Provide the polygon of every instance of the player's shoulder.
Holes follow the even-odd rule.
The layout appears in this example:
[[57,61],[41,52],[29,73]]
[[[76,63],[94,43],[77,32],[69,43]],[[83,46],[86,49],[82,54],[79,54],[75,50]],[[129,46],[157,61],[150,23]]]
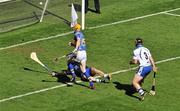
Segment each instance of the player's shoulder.
[[132,51],[135,53],[138,53],[143,50],[149,50],[143,46],[140,47],[136,48]]
[[75,35],[82,34],[82,32],[81,31],[77,31],[76,30]]
[[76,37],[79,38],[83,38],[84,37],[82,32],[81,31],[77,31],[75,34]]
[[149,49],[143,46],[142,46],[140,47],[139,47],[135,49],[134,48],[134,52],[136,50],[143,50],[141,49],[149,50]]
[[146,47],[142,46],[143,49],[149,49]]
[[145,50],[149,52],[150,52],[148,48],[144,47],[143,48],[142,46],[143,50]]
[[141,49],[141,47],[137,47],[139,48],[136,48],[132,51],[135,53],[140,51]]

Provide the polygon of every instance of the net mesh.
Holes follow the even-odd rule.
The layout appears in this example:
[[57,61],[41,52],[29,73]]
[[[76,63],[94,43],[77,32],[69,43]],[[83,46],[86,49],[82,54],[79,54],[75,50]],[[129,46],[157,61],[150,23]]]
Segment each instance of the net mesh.
[[[46,1],[47,0],[13,0],[13,1],[2,3],[0,3],[0,33],[9,31],[20,28],[33,25],[34,24],[39,23],[44,5]],[[48,22],[49,21],[50,23],[55,22],[58,20],[60,20],[65,23],[68,24],[70,24],[71,18],[71,4],[73,3],[78,14],[79,19],[77,20],[80,21],[81,21],[81,0],[49,0],[48,3],[47,7],[43,20],[44,21]],[[52,18],[54,18],[57,20],[52,20]]]

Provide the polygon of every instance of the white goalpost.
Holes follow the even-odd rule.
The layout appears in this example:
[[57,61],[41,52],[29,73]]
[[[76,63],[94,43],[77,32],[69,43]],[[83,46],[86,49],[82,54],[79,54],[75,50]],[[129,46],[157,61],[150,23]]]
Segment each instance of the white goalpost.
[[[44,16],[48,3],[49,0],[46,0],[43,10],[41,15],[40,22],[42,22]],[[42,3],[41,1],[40,3]]]
[[[82,30],[86,29],[85,28],[85,0],[82,0],[81,3],[81,22]],[[44,6],[43,5],[43,9],[40,19],[39,23],[40,22],[42,22],[44,17],[44,15],[48,6],[48,4],[49,0],[46,0]],[[71,1],[72,0],[68,1],[71,2]]]
[[82,0],[82,6],[81,13],[82,19],[81,20],[82,30],[86,29],[85,28],[85,0]]

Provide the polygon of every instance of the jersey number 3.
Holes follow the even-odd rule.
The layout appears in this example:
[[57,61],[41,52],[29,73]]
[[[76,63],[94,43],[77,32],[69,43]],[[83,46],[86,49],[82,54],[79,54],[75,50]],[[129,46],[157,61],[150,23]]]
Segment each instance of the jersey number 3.
[[146,52],[144,52],[145,58],[147,61],[148,57],[148,56]]

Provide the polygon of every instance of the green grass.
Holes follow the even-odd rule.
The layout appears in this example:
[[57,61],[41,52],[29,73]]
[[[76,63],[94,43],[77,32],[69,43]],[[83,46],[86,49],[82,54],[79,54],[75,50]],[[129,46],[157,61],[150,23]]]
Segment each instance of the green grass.
[[[156,84],[157,96],[146,96],[145,101],[141,102],[136,98],[125,94],[126,90],[129,86],[134,75],[135,71],[126,72],[113,75],[113,79],[111,83],[103,84],[96,84],[96,90],[91,90],[84,86],[88,86],[87,82],[80,83],[81,85],[73,85],[73,87],[64,87],[15,99],[3,102],[0,103],[0,111],[83,111],[91,111],[95,110],[100,111],[118,111],[122,110],[133,111],[156,111],[160,110],[167,111],[180,111],[179,102],[179,85],[180,78],[179,74],[180,70],[180,59],[159,64],[158,65],[158,72],[156,80]],[[180,37],[179,27],[180,25],[180,17],[178,17],[162,14],[133,21],[99,28],[93,29],[88,29],[84,31],[87,43],[88,61],[88,65],[97,67],[105,72],[109,73],[129,68],[128,63],[132,55],[132,51],[134,48],[134,39],[141,36],[144,40],[144,45],[150,49],[156,61],[167,59],[178,56],[180,56]],[[57,82],[57,79],[50,77],[42,67],[29,58],[31,52],[36,51],[40,60],[41,60],[54,70],[58,71],[66,68],[66,61],[62,59],[58,65],[52,62],[53,58],[66,54],[73,50],[73,49],[66,44],[73,38],[73,34],[69,34],[58,38],[38,42],[3,50],[0,51],[0,100],[6,98],[31,92],[38,90],[63,84],[61,82]],[[98,15],[90,12],[86,15],[87,27],[99,25],[127,19],[166,10],[177,8],[179,7],[179,0],[157,0],[153,2],[150,0],[137,1],[139,0],[111,0],[111,4],[106,0],[101,0],[102,10],[102,14]],[[37,24],[30,27],[19,29],[15,31],[0,34],[0,47],[5,47],[11,45],[49,36],[71,31],[61,20],[48,16],[42,24]],[[151,88],[152,80],[152,73],[146,80],[143,87],[148,90]],[[179,14],[180,11],[176,11],[172,13]],[[134,94],[134,96],[138,96],[138,94]]]

